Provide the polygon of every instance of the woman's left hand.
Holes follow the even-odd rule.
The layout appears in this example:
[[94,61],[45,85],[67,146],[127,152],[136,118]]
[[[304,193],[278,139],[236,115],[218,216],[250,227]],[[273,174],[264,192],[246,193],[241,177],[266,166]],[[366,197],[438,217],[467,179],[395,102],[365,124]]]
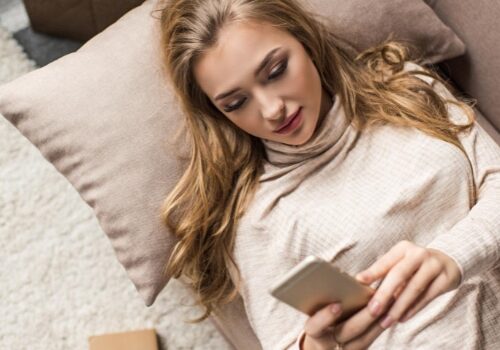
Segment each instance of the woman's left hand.
[[436,297],[458,287],[462,275],[456,262],[447,255],[437,250],[423,248],[409,241],[401,241],[394,246],[367,269],[357,274],[356,278],[367,285],[382,278],[383,280],[368,304],[368,309],[373,316],[381,315],[390,303],[392,297],[396,299],[379,325],[386,329],[398,321],[406,321]]

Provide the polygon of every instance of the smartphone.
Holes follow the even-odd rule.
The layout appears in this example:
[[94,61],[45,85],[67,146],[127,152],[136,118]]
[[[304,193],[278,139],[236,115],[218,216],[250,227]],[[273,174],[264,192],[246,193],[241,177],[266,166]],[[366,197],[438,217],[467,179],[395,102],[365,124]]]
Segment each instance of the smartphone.
[[336,302],[340,302],[342,309],[342,314],[338,321],[344,320],[366,305],[376,290],[371,287],[363,284],[359,282],[353,277],[341,271],[331,263],[324,260],[316,256],[310,255],[281,277],[268,291],[273,296],[283,302],[308,315],[311,316],[319,310],[329,304]]

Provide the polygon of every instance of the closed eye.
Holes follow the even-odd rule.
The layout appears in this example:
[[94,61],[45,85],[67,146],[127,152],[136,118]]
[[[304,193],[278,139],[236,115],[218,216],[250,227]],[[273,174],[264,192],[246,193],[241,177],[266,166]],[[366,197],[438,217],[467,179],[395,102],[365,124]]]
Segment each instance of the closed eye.
[[[272,70],[270,76],[269,74],[268,80],[274,80],[276,79],[283,74],[287,67],[288,61],[289,60],[284,60],[277,66]],[[224,109],[225,113],[229,113],[241,107],[241,106],[246,100],[246,98],[244,98],[237,101],[235,102],[238,102],[233,104],[227,105]]]
[[282,74],[285,70],[287,67],[287,65],[288,61],[286,60],[282,62],[270,73],[273,73],[269,76],[269,80],[272,80],[276,78]]

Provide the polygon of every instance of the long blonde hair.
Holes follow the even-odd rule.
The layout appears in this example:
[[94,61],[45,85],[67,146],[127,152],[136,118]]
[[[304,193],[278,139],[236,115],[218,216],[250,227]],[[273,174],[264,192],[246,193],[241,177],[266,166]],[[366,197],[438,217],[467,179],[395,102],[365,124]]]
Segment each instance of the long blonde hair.
[[[222,27],[232,21],[255,20],[267,22],[293,35],[304,47],[313,61],[320,75],[322,85],[331,96],[335,93],[340,94],[347,118],[360,130],[372,124],[390,123],[417,128],[428,134],[455,145],[465,152],[457,137],[458,133],[471,128],[475,115],[466,100],[456,102],[444,100],[425,82],[414,76],[417,71],[403,71],[404,62],[410,59],[408,46],[389,40],[354,57],[346,51],[344,42],[339,39],[318,15],[307,10],[297,0],[167,0],[161,11],[162,49],[164,68],[185,118],[185,141],[190,145],[189,161],[185,171],[176,186],[166,198],[161,209],[162,219],[171,232],[179,239],[165,267],[165,273],[175,278],[185,277],[196,293],[198,303],[204,307],[204,315],[190,322],[198,323],[209,317],[214,309],[233,300],[239,293],[228,269],[233,268],[240,274],[232,255],[238,221],[254,196],[265,159],[265,152],[261,140],[240,130],[211,103],[194,78],[193,67],[195,61],[217,42],[218,34]],[[446,102],[455,103],[462,107],[469,118],[469,124],[455,125],[448,118]],[[452,87],[431,68],[422,73],[439,81],[452,91]]]

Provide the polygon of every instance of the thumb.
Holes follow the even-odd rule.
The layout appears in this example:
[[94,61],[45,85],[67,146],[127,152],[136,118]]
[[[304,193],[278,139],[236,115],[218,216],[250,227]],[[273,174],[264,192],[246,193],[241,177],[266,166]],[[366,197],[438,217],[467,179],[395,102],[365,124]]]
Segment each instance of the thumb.
[[373,278],[367,270],[359,272],[355,275],[355,279],[361,283],[368,285],[371,283]]

